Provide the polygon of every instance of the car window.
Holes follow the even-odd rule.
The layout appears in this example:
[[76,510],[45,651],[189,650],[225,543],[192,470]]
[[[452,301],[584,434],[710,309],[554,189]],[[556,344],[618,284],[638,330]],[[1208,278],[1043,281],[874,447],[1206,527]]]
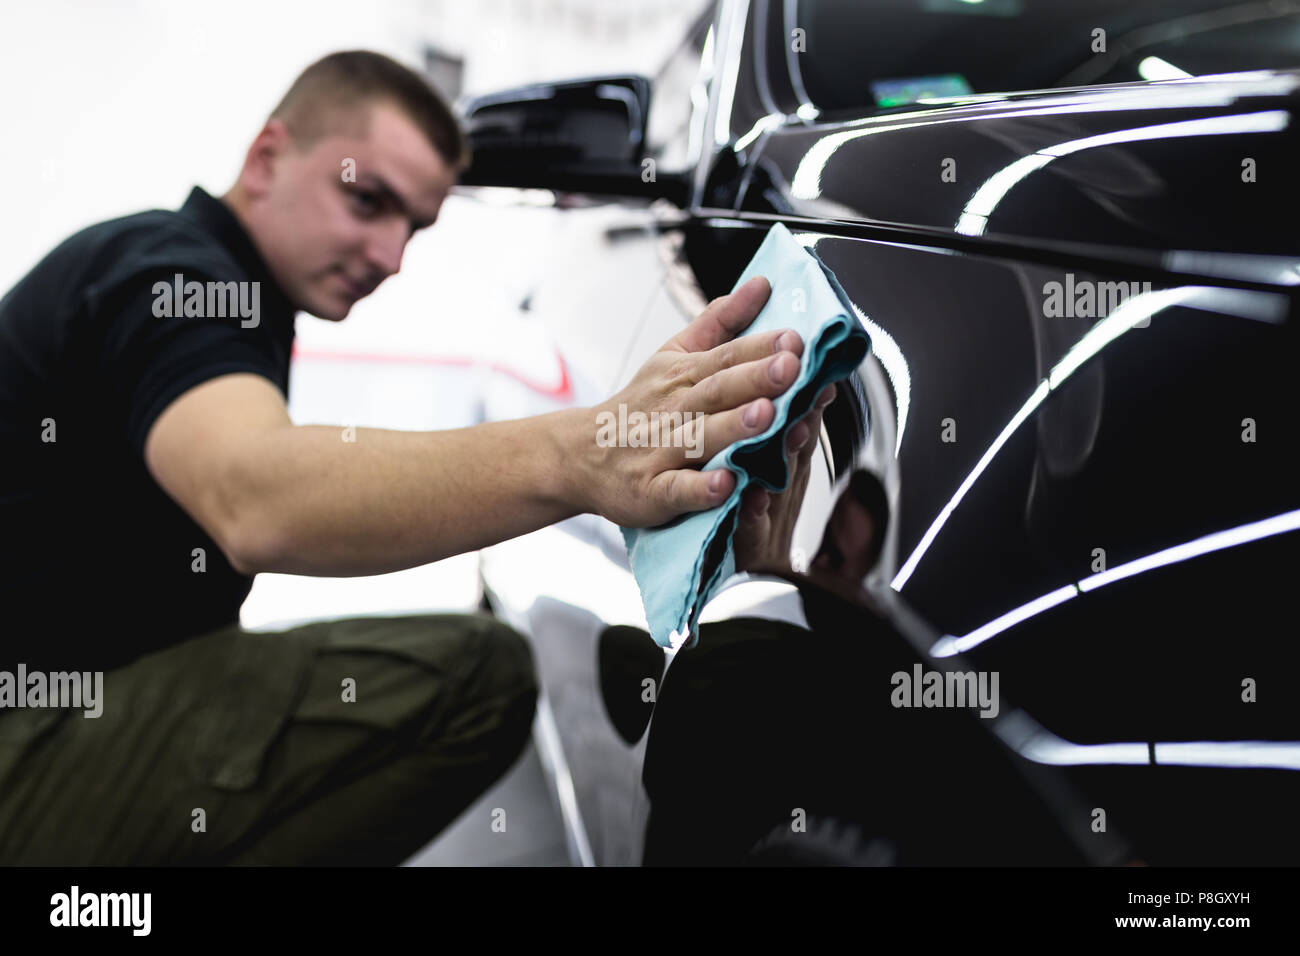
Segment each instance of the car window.
[[1141,79],[1167,79],[1186,75],[1199,76],[1262,69],[1294,69],[1300,67],[1300,16],[1278,5],[1249,4],[1161,23],[1123,39],[1108,56],[1087,62],[1066,79],[1072,83],[1101,83],[1126,82]]
[[926,97],[1050,88],[1066,85],[1143,79],[1138,67],[1147,56],[1159,56],[1193,74],[1300,65],[1300,17],[1263,4],[1232,3],[1227,0],[1020,0],[872,0],[765,0],[783,7],[785,37],[796,51],[789,66],[813,106],[821,112],[866,111],[902,105]]

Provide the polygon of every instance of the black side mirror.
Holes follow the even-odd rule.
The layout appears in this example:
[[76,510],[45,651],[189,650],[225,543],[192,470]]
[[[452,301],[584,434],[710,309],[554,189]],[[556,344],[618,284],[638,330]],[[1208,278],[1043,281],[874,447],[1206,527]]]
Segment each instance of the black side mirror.
[[685,197],[685,184],[677,177],[660,175],[646,152],[645,140],[650,99],[650,81],[640,76],[611,76],[562,83],[538,84],[474,98],[465,103],[462,111],[472,153],[471,166],[461,175],[461,184],[550,189],[565,192],[617,195],[644,199]]

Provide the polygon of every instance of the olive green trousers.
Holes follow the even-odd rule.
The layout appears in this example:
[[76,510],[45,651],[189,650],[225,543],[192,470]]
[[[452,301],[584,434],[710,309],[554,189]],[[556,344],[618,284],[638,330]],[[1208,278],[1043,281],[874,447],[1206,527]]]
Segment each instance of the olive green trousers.
[[528,742],[538,690],[531,652],[522,636],[489,616],[447,614],[318,622],[276,633],[251,633],[234,626],[185,641],[103,674],[102,715],[93,719],[74,709],[0,709],[0,865],[219,865],[228,864],[389,865],[401,862],[427,843],[512,765]]

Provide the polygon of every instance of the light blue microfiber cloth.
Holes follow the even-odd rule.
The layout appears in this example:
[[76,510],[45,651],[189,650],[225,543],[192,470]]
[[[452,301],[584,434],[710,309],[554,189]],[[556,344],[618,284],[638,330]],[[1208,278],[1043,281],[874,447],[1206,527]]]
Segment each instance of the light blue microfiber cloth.
[[840,284],[818,258],[796,241],[783,224],[774,225],[736,284],[736,289],[754,276],[765,276],[771,284],[770,298],[744,335],[790,328],[799,333],[804,343],[799,373],[793,385],[774,401],[776,413],[772,423],[764,432],[728,446],[704,466],[705,471],[728,467],[737,474],[736,487],[724,503],[707,511],[689,513],[652,530],[622,528],[631,566],[639,585],[652,637],[660,646],[676,648],[695,644],[700,613],[722,583],[736,571],[732,538],[743,492],[754,481],[772,492],[784,491],[789,479],[784,451],[787,433],[810,409],[815,398],[827,384],[846,378],[865,358],[871,343]]

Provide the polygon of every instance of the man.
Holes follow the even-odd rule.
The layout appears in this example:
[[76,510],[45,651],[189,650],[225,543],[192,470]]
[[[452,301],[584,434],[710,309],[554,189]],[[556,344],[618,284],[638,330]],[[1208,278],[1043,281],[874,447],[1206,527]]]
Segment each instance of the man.
[[[238,611],[258,571],[346,577],[394,571],[483,547],[585,511],[644,527],[722,502],[734,486],[733,474],[689,467],[771,424],[776,397],[795,380],[802,344],[793,332],[740,337],[769,294],[761,278],[715,303],[650,359],[628,386],[601,407],[433,433],[293,425],[285,407],[295,311],[337,321],[397,269],[412,233],[432,225],[467,156],[455,119],[417,75],[376,53],[350,52],[325,57],[298,78],[251,144],[234,188],[219,200],[196,188],[179,212],[152,211],[91,227],[58,246],[0,302],[0,518],[6,531],[0,587],[10,624],[0,638],[0,863],[396,863],[428,841],[512,763],[527,740],[537,693],[530,655],[521,637],[489,617],[445,615],[323,622],[269,637],[240,630]],[[685,459],[686,448],[610,449],[595,442],[598,414],[621,403],[644,412],[703,412],[703,458]],[[747,533],[755,545],[779,554],[766,531],[791,503],[756,491],[746,502]],[[83,711],[44,697],[77,676]],[[793,454],[819,426],[819,412],[791,432]]]

